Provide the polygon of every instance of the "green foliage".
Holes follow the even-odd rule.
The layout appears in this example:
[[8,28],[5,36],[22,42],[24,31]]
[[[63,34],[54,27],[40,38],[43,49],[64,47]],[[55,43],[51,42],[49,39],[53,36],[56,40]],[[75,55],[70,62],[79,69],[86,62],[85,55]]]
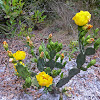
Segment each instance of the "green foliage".
[[[24,36],[24,37],[30,36],[30,37],[32,36],[30,33],[32,32],[32,29],[34,29],[32,27],[26,28],[27,26],[26,24],[21,24],[21,23],[18,24],[20,25],[20,30],[18,34],[18,36]],[[34,36],[34,35],[33,36]]]
[[[64,68],[66,63],[67,62],[63,62],[64,57],[64,53],[62,58],[62,55],[59,53],[57,52],[61,51],[62,47],[62,44],[57,42],[53,42],[51,38],[48,39],[48,43],[45,47],[45,44],[42,42],[41,46],[40,44],[38,51],[39,49],[39,56],[38,58],[36,54],[32,55],[35,56],[34,61],[36,64],[37,62],[37,66],[38,70],[42,72],[43,71],[44,71],[50,75],[55,76],[60,74],[61,70],[60,69]],[[50,73],[53,73],[51,71],[55,68],[59,68],[59,69],[56,73],[56,75]],[[60,58],[60,62],[57,62],[58,58]],[[33,48],[30,48],[30,49],[34,51]],[[29,43],[28,44],[29,46]]]
[[45,70],[44,69],[45,63],[43,58],[39,58],[37,64],[37,68],[41,71]]
[[42,46],[40,44],[39,51],[40,55],[43,50]]
[[29,73],[28,68],[23,65],[19,63],[18,62],[16,66],[17,72],[19,73],[19,77],[20,76],[24,79],[25,79],[30,76],[30,71]]
[[[100,40],[99,37],[96,41],[96,38],[94,41],[95,35],[96,37],[97,35],[99,30],[97,27],[94,31],[94,32],[93,36],[94,38],[92,38],[92,41],[91,38],[92,35],[89,35],[85,36],[86,34],[83,35],[83,33],[81,37],[81,33],[86,32],[87,33],[86,29],[85,31],[81,29],[83,28],[81,27],[80,26],[79,35],[79,41],[80,53],[77,57],[76,64],[77,62],[77,68],[81,69],[81,70],[85,71],[90,67],[95,64],[96,61],[95,60],[91,61],[90,62],[87,66],[87,68],[82,67],[82,66],[85,62],[86,56],[94,55],[95,54],[96,46],[98,48],[100,44]],[[93,43],[94,42],[94,47],[88,47],[89,44]],[[86,37],[85,40],[82,41],[83,37]],[[89,39],[90,39],[88,43],[87,40]],[[93,62],[92,64],[90,63]]]
[[8,28],[6,24],[6,20],[4,18],[5,15],[4,10],[3,12],[1,5],[2,7],[3,2],[0,0],[0,37],[4,36],[8,31]]
[[68,51],[63,51],[66,52],[68,57],[69,57],[69,61],[71,61],[71,59],[75,57],[74,56],[73,54],[77,51],[79,51],[78,46],[78,41],[70,41],[70,44],[68,45],[69,49]]
[[95,41],[94,46],[95,47],[93,48],[98,49],[100,45],[100,38],[99,38]]
[[63,78],[63,71],[60,76],[60,78]]
[[76,64],[77,62],[77,68],[80,68],[85,62],[85,55],[82,53],[80,53],[77,57]]
[[54,59],[55,55],[56,55],[56,51],[55,50],[51,50],[53,51],[50,51],[50,59]]
[[85,54],[85,55],[89,56],[90,55],[94,55],[95,53],[95,49],[91,47],[90,47],[86,49]]
[[46,66],[51,68],[51,70],[54,68],[61,68],[61,69],[65,67],[66,66],[63,66],[60,62],[56,62],[53,60],[48,60],[50,61],[46,62],[45,66],[46,64]]
[[98,34],[99,30],[99,28],[95,28],[97,29],[93,30],[93,35],[94,39]]
[[[63,66],[62,62],[60,63],[61,62],[56,62],[57,60],[61,55],[59,54],[58,58],[57,55],[57,54],[60,50],[61,52],[62,46],[62,44],[57,42],[54,43],[51,39],[52,38],[49,38],[47,46],[45,48],[45,43],[44,45],[43,41],[41,46],[40,44],[39,51],[40,56],[42,52],[44,53],[43,57],[38,59],[37,62],[38,60],[37,65],[37,66],[40,71],[43,71],[44,69],[44,67],[50,67],[51,70],[53,70],[53,68],[60,68],[60,69],[64,67],[65,65],[65,61]],[[48,60],[49,61],[46,60],[47,58]]]
[[5,14],[4,18],[7,19],[6,25],[7,23],[8,27],[8,28],[11,33],[9,33],[14,35],[16,30],[15,24],[16,25],[17,24],[16,19],[22,12],[22,8],[24,4],[23,2],[22,4],[22,0],[9,0],[11,1],[7,0],[1,0],[0,4],[2,8],[2,10],[5,12],[6,16]]
[[70,70],[68,76],[71,78],[75,75],[79,73],[81,71],[79,69],[75,68],[74,68]]
[[23,87],[26,88],[30,88],[31,84],[32,84],[31,79],[32,78],[28,77],[25,79],[25,83]]
[[36,77],[32,77],[32,81],[31,79],[32,83],[31,86],[32,86],[35,87],[33,86],[39,87],[39,85],[37,81]]
[[[70,70],[68,76],[64,78],[61,78],[57,84],[56,86],[59,88],[60,87],[61,87],[67,83],[68,83],[71,78],[80,72],[80,70],[86,71],[87,69],[96,63],[96,60],[94,59],[89,62],[91,63],[88,63],[87,67],[85,67],[87,68],[83,67],[83,63],[84,64],[86,60],[86,56],[94,55],[95,53],[96,46],[97,48],[100,44],[100,38],[96,40],[95,39],[94,46],[95,47],[88,47],[89,43],[87,43],[87,40],[91,38],[91,35],[86,36],[86,38],[83,39],[83,37],[85,37],[85,36],[87,33],[86,29],[85,31],[81,28],[83,27],[78,27],[79,33],[78,37],[79,35],[78,39],[79,37],[79,47],[80,51],[79,55],[78,55],[76,60],[77,66],[77,68],[74,68]],[[95,34],[98,34],[98,31],[100,30],[96,29],[95,32]]]
[[46,62],[45,66],[50,67],[51,71],[55,66],[55,63],[57,63],[53,60],[48,60],[50,61]]
[[46,74],[50,75],[51,74],[51,70],[50,67],[46,67],[44,71],[46,72]]
[[70,78],[71,77],[67,77],[60,79],[56,86],[57,87],[59,88],[63,86],[64,85],[69,82]]
[[61,69],[57,70],[52,70],[51,75],[54,77],[58,76],[61,72]]
[[44,11],[40,12],[39,10],[34,10],[34,13],[31,17],[31,19],[34,24],[34,29],[35,27],[38,23],[39,23],[43,22],[46,17],[46,15],[43,15]]
[[0,35],[5,34],[8,32],[8,27],[4,24],[0,24]]
[[56,86],[59,88],[66,84],[67,83],[68,83],[71,78],[80,72],[80,69],[74,68],[70,70],[68,76],[64,78],[60,79]]
[[87,69],[88,68],[95,64],[96,63],[96,59],[92,59],[94,60],[91,60],[89,64],[87,65]]

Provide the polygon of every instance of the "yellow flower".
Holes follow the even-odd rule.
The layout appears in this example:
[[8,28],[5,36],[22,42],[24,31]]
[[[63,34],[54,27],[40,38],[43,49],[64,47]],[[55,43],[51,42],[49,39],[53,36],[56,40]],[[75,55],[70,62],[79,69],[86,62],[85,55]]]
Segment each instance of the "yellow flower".
[[24,51],[20,51],[18,50],[17,52],[13,54],[13,57],[17,60],[21,60],[25,59],[26,53]]
[[40,86],[44,86],[49,87],[51,85],[52,85],[53,78],[47,74],[43,71],[44,72],[42,72],[37,75],[36,76],[38,82]]
[[[17,63],[15,63],[14,66],[15,71],[18,75],[19,73],[17,71],[16,67]],[[21,61],[20,64],[24,65],[23,61],[22,63]]]
[[82,26],[86,24],[90,21],[91,17],[91,14],[87,11],[81,11],[75,15],[72,19],[74,20],[77,25]]

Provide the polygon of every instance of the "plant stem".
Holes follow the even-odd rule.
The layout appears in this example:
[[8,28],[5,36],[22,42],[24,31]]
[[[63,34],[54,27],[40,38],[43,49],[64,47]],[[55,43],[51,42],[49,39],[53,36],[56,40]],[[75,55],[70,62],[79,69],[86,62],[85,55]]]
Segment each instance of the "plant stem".
[[80,32],[82,32],[78,30],[78,36],[79,48],[80,52],[82,52],[81,47],[81,42],[79,36],[80,38]]
[[81,41],[80,36],[81,32],[83,31],[78,29],[78,39],[80,52],[84,54],[84,46]]

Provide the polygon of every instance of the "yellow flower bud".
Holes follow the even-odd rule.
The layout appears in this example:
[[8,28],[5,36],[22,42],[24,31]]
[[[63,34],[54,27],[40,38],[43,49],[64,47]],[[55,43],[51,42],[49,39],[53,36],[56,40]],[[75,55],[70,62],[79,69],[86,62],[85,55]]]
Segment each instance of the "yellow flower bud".
[[70,87],[65,86],[67,87],[63,88],[67,91],[69,91],[73,89]]
[[10,57],[9,62],[12,63],[14,59],[12,57],[11,59]]
[[3,42],[3,46],[7,52],[8,49],[8,45],[6,41]]
[[90,30],[93,26],[94,25],[88,24],[87,24],[81,28],[84,30]]
[[61,59],[64,59],[64,54],[62,52],[61,57]]
[[26,38],[28,43],[30,41],[30,37],[28,36]]
[[44,52],[41,52],[40,57],[43,58],[44,56]]
[[10,58],[14,57],[13,56],[13,53],[11,51],[7,50],[7,53]]
[[94,40],[94,38],[91,38],[87,40],[88,43],[92,43]]
[[49,38],[52,38],[52,34],[51,35],[50,33]]
[[32,47],[33,45],[33,43],[30,39],[29,44],[29,46]]
[[8,43],[5,41],[4,40],[3,45],[6,45]]

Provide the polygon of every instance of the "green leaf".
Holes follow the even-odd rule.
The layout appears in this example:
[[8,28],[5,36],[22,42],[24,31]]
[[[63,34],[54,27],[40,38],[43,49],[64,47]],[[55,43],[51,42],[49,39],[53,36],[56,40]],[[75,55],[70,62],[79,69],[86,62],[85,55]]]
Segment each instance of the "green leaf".
[[57,62],[56,61],[55,66],[56,68],[60,68],[61,69],[65,67],[65,65],[64,67],[61,63]]
[[94,31],[96,34],[99,30],[99,28],[96,28]]
[[16,66],[17,71],[22,78],[25,79],[26,79],[26,77],[30,76],[30,74],[27,67],[23,66],[23,65],[18,63]]
[[71,78],[70,77],[66,77],[60,80],[59,81],[56,85],[56,87],[60,88],[61,87],[67,83],[68,83]]
[[82,31],[82,26],[78,26],[78,31]]
[[43,71],[45,66],[45,63],[43,58],[39,58],[37,64],[37,68],[40,70],[38,71]]
[[50,67],[48,67],[43,71],[47,72],[45,73],[49,75],[51,74],[51,70]]
[[59,81],[56,86],[59,88],[63,86],[64,85],[69,82],[69,81],[72,77],[80,72],[80,69],[74,68],[69,71],[69,75],[66,77],[60,80]]
[[31,75],[33,78],[36,74],[37,76],[37,73],[31,72]]
[[54,50],[50,51],[50,59],[53,59],[55,57],[56,53],[56,52],[57,51]]
[[68,76],[71,77],[72,77],[80,72],[80,69],[74,68],[70,70]]
[[48,60],[50,61],[46,62],[46,67],[50,67],[51,69],[51,70],[55,67],[55,63],[56,64],[54,60]]
[[96,59],[94,59],[89,62],[91,63],[88,63],[87,68],[88,68],[95,64],[96,63]]
[[87,48],[85,52],[85,55],[94,55],[95,53],[95,49],[91,47],[89,48]]
[[86,71],[87,69],[88,68],[80,67],[81,70]]
[[63,71],[60,76],[60,78],[63,78]]
[[33,76],[31,82],[32,82],[31,86],[34,86],[39,87],[39,85],[37,79],[34,77]]
[[100,38],[99,38],[95,41],[94,46],[95,49],[99,47],[100,45]]
[[77,62],[77,68],[81,69],[80,68],[81,66],[82,68],[82,66],[85,62],[85,55],[82,53],[80,53],[77,57],[76,64]]
[[32,78],[28,77],[25,79],[25,83],[24,86],[27,86],[25,87],[30,88],[32,81],[31,83],[31,79]]

